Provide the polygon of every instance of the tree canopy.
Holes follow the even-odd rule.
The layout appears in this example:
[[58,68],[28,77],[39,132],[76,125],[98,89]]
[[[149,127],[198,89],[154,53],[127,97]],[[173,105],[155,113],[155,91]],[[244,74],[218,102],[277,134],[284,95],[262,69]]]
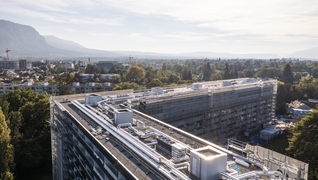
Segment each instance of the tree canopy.
[[14,179],[13,173],[12,173],[14,170],[14,154],[13,147],[10,142],[11,140],[10,134],[10,130],[7,125],[5,117],[0,107],[0,179],[6,179],[4,180]]
[[146,71],[141,67],[137,65],[136,66],[132,66],[129,68],[128,68],[126,76],[126,80],[130,82],[134,82],[138,83],[142,81],[141,80],[145,77],[146,73]]
[[59,95],[63,95],[72,94],[72,86],[74,81],[75,75],[72,73],[66,73],[62,74],[63,75],[57,77],[56,79],[57,85],[57,87],[59,91]]
[[287,149],[287,151],[291,156],[304,162],[309,163],[309,179],[318,179],[318,152],[317,154],[318,148],[318,110],[316,109],[300,120],[292,130],[293,134],[292,138],[290,139],[289,140],[289,145]]
[[132,89],[137,90],[139,87],[137,84],[132,82],[132,83],[123,82],[123,83],[115,85],[115,87],[113,89],[114,91],[117,90]]
[[[30,89],[21,89],[19,90],[11,91],[0,96],[1,102],[0,104],[1,108],[6,110],[6,113],[0,112],[0,144],[6,143],[7,151],[5,153],[5,157],[14,159],[14,163],[9,163],[10,169],[6,168],[7,170],[5,174],[7,178],[4,178],[2,173],[0,179],[12,179],[13,175],[9,172],[14,172],[16,178],[24,178],[29,176],[36,172],[37,169],[45,167],[50,170],[51,168],[51,158],[50,135],[49,119],[50,113],[49,98],[47,94],[38,94]],[[10,162],[8,159],[0,157],[0,169]],[[7,129],[4,136],[2,128]],[[1,151],[0,156],[4,155],[1,147]],[[12,152],[12,155],[7,153]],[[1,140],[5,139],[5,141]]]
[[284,69],[283,74],[283,81],[286,83],[293,83],[293,73],[290,65],[288,64],[290,63],[287,63]]

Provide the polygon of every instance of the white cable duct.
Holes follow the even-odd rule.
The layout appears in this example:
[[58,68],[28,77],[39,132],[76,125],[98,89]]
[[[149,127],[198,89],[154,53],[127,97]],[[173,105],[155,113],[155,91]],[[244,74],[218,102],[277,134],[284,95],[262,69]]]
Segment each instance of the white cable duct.
[[91,110],[95,112],[97,114],[101,116],[110,123],[113,124],[113,121],[110,119],[105,115],[103,113],[96,110],[92,107],[90,105],[86,105],[86,107],[87,107]]
[[118,124],[117,127],[117,129],[124,127],[128,127],[134,131],[134,133],[137,133],[139,131],[133,127],[132,127],[131,123],[121,123],[123,124]]
[[149,132],[151,133],[144,134],[140,136],[141,137],[139,138],[146,139],[152,136],[152,137],[157,138],[158,136],[158,134],[154,132]]
[[[136,148],[138,149],[139,147],[128,141],[122,136],[123,134],[120,135],[115,127],[104,123],[94,114],[92,113],[87,109],[85,109],[83,105],[76,101],[72,102],[72,103],[87,115],[91,118],[99,122],[102,122],[101,126],[110,131],[112,135],[125,144],[141,157],[145,157],[149,156],[141,153],[142,151],[137,150],[133,150]],[[158,168],[158,166],[157,162],[153,159],[149,158],[145,158],[145,160],[153,166],[156,167],[159,169],[161,169],[163,174],[164,174],[168,177],[171,176],[169,171],[162,167],[160,167]]]
[[279,176],[279,178],[286,178],[281,172],[277,171],[267,171],[269,172],[261,171],[252,171],[250,172],[238,175],[237,177],[239,180],[243,180],[247,178],[259,175],[271,177],[273,178],[273,176]]
[[221,174],[229,179],[234,180],[244,180],[252,177],[256,177],[261,175],[262,176],[266,176],[272,178],[277,178],[277,175],[279,179],[282,178],[286,178],[281,172],[277,171],[267,171],[269,172],[263,171],[252,171],[242,174],[233,176],[233,173],[229,173],[223,172]]
[[176,168],[184,166],[190,167],[190,166],[189,162],[182,162],[184,163],[174,164],[175,169]]
[[172,163],[158,153],[152,149],[151,150],[148,146],[137,139],[136,138],[132,138],[130,134],[129,133],[125,131],[120,128],[119,129],[123,134],[131,143],[135,145],[142,151],[148,154],[149,157],[153,157],[156,158],[156,162],[160,164],[164,164],[169,168],[169,172],[178,177],[182,179],[191,179],[185,175],[175,168],[174,168]]
[[[134,128],[138,129],[143,130],[150,128],[150,126],[145,126],[145,123],[144,122],[137,119],[132,119],[135,120],[137,127]],[[142,126],[138,126],[139,123],[143,125]]]
[[155,145],[159,142],[156,140],[155,140],[150,143],[146,143],[147,146],[150,146]]
[[[208,141],[200,138],[189,133],[185,131],[178,129],[177,129],[171,125],[168,124],[160,121],[150,116],[140,112],[134,109],[130,108],[128,109],[130,109],[135,113],[148,118],[156,122],[172,129],[180,132],[194,139],[196,139],[217,149],[220,150],[225,153],[228,154],[235,156],[237,156],[239,155],[235,153],[219,146]],[[252,163],[257,166],[261,168],[262,170],[267,171],[268,171],[268,168],[265,166],[256,162],[253,162],[247,159],[247,158],[242,157],[240,158],[248,162]],[[128,107],[122,104],[120,106],[128,108]],[[191,149],[192,149],[190,146],[188,147]],[[161,132],[157,130],[157,131],[161,133]],[[150,128],[152,128],[151,126]]]
[[[142,143],[138,140],[135,138],[131,137],[131,135],[125,131],[124,132],[121,128],[117,132],[117,128],[101,120],[96,114],[92,113],[92,112],[77,101],[72,101],[72,105],[73,104],[77,107],[96,122],[102,127],[109,131],[113,136],[125,144],[137,154],[145,160],[151,165],[156,168],[163,173],[166,177],[170,177],[170,179],[176,179],[176,177],[182,179],[190,179],[190,178],[172,166],[171,162],[170,162],[153,150],[149,148],[146,144]],[[160,164],[165,164],[165,166],[161,166]],[[146,158],[149,157],[151,158]]]
[[[159,121],[156,119],[150,116],[135,110],[130,108],[133,112],[145,117],[146,117],[159,123],[164,125],[165,126],[175,130],[183,133],[195,139],[199,139],[201,141],[226,153],[237,157],[239,156],[235,153],[226,149],[216,145],[212,143],[197,137],[191,134],[179,129],[174,129],[176,128],[166,123]],[[262,169],[263,171],[260,172],[268,172],[268,168],[264,165],[260,164],[256,162],[251,161],[246,158],[242,157],[238,157],[241,159],[247,162],[252,164],[252,163]],[[151,127],[149,128],[156,132],[160,134],[165,134],[160,131]],[[122,104],[120,105],[123,107],[129,108],[128,107]],[[171,137],[171,139],[176,141],[179,142],[179,141]],[[188,146],[190,150],[193,149],[189,146]],[[233,179],[236,179],[234,176]]]

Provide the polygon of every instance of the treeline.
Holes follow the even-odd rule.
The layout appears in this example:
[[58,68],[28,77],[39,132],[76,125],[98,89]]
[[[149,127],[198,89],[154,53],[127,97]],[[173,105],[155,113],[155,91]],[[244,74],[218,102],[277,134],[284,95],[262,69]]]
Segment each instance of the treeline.
[[273,60],[211,60],[206,59],[204,60],[151,60],[141,63],[134,63],[130,66],[124,66],[120,64],[109,70],[103,70],[93,64],[89,64],[83,73],[95,74],[95,77],[104,72],[120,74],[122,78],[113,83],[124,82],[133,82],[139,85],[149,87],[160,84],[164,85],[206,81],[215,80],[232,79],[240,77],[246,77],[273,78],[285,82],[291,83],[299,81],[306,73],[311,74],[314,78],[318,78],[318,63],[313,61],[301,61],[283,60],[279,61]]
[[35,176],[33,175],[42,171],[51,172],[51,149],[50,130],[49,119],[50,121],[49,96],[46,94],[38,94],[30,89],[22,89],[13,91],[0,95],[0,175],[0,179],[29,179]]

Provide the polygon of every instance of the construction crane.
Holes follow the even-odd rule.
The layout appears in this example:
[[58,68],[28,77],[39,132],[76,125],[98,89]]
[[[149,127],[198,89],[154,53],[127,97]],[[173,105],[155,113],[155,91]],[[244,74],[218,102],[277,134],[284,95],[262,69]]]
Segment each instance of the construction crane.
[[6,52],[7,56],[7,61],[9,61],[9,52],[12,51],[7,48],[5,52]]

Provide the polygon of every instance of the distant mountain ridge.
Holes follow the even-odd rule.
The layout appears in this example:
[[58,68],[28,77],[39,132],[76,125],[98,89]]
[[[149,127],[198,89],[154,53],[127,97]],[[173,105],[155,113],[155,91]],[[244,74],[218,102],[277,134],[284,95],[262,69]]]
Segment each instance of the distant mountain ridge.
[[4,52],[6,48],[11,49],[10,55],[13,56],[19,55],[30,56],[34,54],[43,55],[50,55],[56,53],[55,49],[47,44],[45,41],[44,37],[41,36],[33,27],[14,23],[10,22],[11,21],[0,20],[0,49],[3,53]]
[[229,58],[233,59],[238,58],[253,58],[266,59],[275,58],[279,58],[279,56],[275,54],[240,54],[224,53],[206,52],[192,52],[188,53],[182,53],[182,55],[190,57],[200,57],[205,58],[203,57],[210,58]]
[[81,48],[83,49],[87,49],[85,47],[79,44],[72,41],[67,40],[63,40],[51,35],[46,35],[42,36],[44,37],[47,44],[53,47],[60,49],[68,49],[77,50]]
[[[72,41],[61,39],[51,35],[41,36],[33,27],[25,25],[19,24],[4,20],[0,20],[0,55],[5,56],[5,51],[7,48],[11,50],[10,57],[17,56],[23,56],[44,57],[48,58],[63,57],[125,57],[132,56],[135,58],[180,59],[195,58],[234,58],[255,58],[262,59],[279,58],[279,56],[275,54],[236,54],[226,53],[204,52],[194,52],[174,54],[148,52],[130,51],[110,51],[90,49]],[[309,58],[318,59],[318,48],[311,49],[293,53],[290,57],[302,58]]]
[[290,55],[290,57],[299,58],[303,58],[314,59],[318,60],[318,47],[314,47],[316,48],[313,48],[305,50],[295,52]]

